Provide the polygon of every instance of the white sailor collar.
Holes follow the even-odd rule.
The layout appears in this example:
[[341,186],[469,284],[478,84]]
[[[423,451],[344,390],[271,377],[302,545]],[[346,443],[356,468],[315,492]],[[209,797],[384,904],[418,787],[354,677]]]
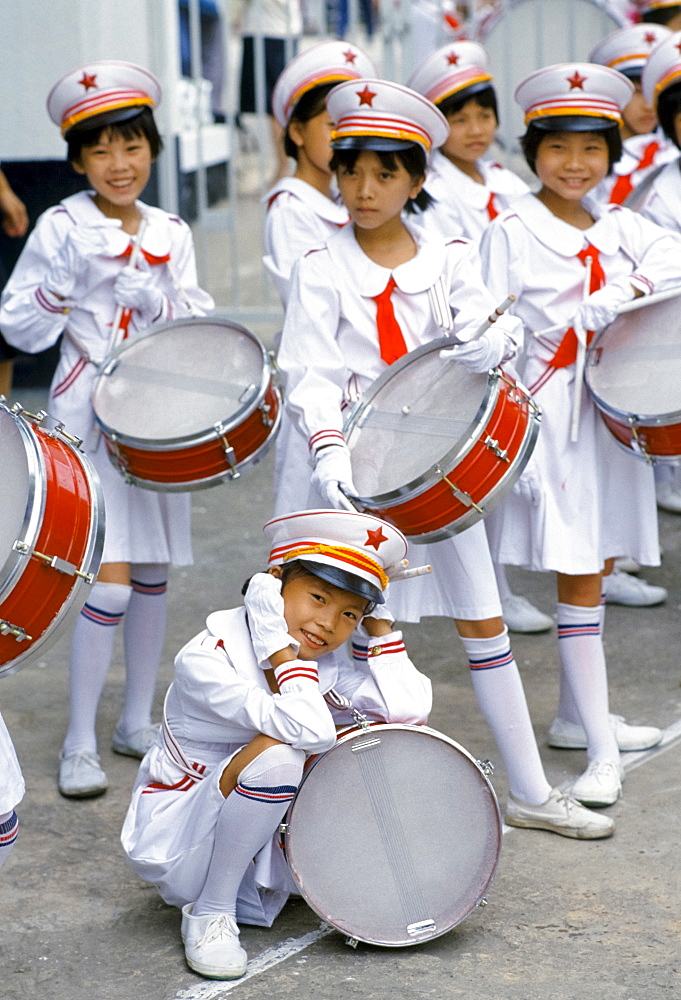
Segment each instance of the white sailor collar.
[[529,193],[514,199],[512,213],[517,215],[532,235],[552,252],[567,258],[576,256],[588,242],[600,252],[610,255],[616,252],[620,244],[620,236],[619,229],[612,215],[612,210],[620,210],[618,206],[601,204],[586,197],[584,206],[596,220],[593,226],[586,230],[581,230],[558,218],[533,194]]
[[334,264],[346,271],[354,288],[364,297],[373,298],[384,290],[392,275],[399,290],[407,294],[412,294],[425,291],[434,285],[443,271],[446,258],[446,244],[441,240],[405,223],[418,248],[415,257],[391,270],[374,262],[366,255],[357,242],[353,225],[348,225],[326,242],[326,247]]
[[[477,166],[484,179],[484,183],[480,184],[475,181],[454,164],[438,150],[433,156],[433,168],[446,184],[453,185],[457,195],[457,200],[464,202],[470,207],[479,211],[484,211],[487,207],[490,195],[493,189],[490,185],[493,181],[487,161],[477,161]],[[424,188],[428,189],[427,178]]]
[[342,202],[331,199],[315,189],[312,185],[296,177],[286,177],[279,180],[267,193],[262,199],[263,203],[270,204],[280,193],[288,193],[296,197],[305,204],[320,218],[327,222],[341,226],[348,222],[348,213]]
[[[76,224],[89,227],[101,227],[106,230],[110,256],[116,257],[124,253],[131,241],[131,237],[104,215],[93,201],[94,191],[82,191],[64,199],[61,203]],[[170,228],[173,218],[160,210],[137,200],[136,205],[141,214],[147,216],[154,224],[146,227],[141,247],[150,255],[156,257],[163,257],[170,254],[172,244]]]
[[681,160],[678,158],[665,165],[655,179],[654,186],[664,204],[677,218],[681,218]]

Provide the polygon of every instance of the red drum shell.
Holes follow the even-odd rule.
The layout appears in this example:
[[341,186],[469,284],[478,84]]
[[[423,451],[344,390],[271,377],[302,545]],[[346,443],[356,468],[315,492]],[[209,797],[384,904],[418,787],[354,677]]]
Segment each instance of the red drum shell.
[[93,405],[111,460],[127,480],[143,488],[164,492],[182,492],[210,487],[227,478],[238,478],[242,470],[262,459],[277,434],[281,416],[281,397],[273,382],[269,356],[259,339],[244,327],[219,317],[195,317],[153,327],[147,334],[123,345],[103,363],[93,394]]
[[[443,339],[411,352],[389,367],[371,387],[352,411],[344,427],[353,460],[354,479],[358,492],[357,506],[395,525],[416,544],[441,540],[462,531],[486,515],[512,487],[530,458],[539,429],[540,411],[524,387],[498,369],[485,375],[473,375],[456,362],[439,359],[439,351],[452,343]],[[361,491],[361,474],[357,465],[356,443],[365,423],[370,434],[374,410],[378,413],[378,423],[384,431],[390,422],[397,437],[400,433],[400,422],[414,419],[438,423],[437,435],[441,438],[441,452],[436,463],[431,465],[432,449],[417,476],[397,488],[367,495]],[[452,400],[459,394],[470,393],[463,413],[452,417],[451,431],[448,427],[447,392]],[[394,402],[404,380],[405,415],[396,411]],[[419,455],[418,434],[415,441],[405,437],[404,447]],[[390,394],[387,411],[381,409],[385,391]],[[410,399],[415,398],[422,408],[416,415]],[[441,408],[436,416],[429,415],[429,406]],[[420,368],[429,367],[421,380]],[[443,373],[433,379],[433,371]]]
[[[0,415],[6,431],[21,434],[32,470],[26,503],[31,525],[39,524],[35,535],[32,528],[17,541],[29,550],[18,556],[13,549],[5,565],[8,573],[0,590],[0,619],[24,629],[31,638],[18,641],[13,634],[0,635],[0,674],[14,671],[44,650],[59,625],[79,612],[87,595],[87,583],[93,582],[99,568],[104,536],[104,506],[98,479],[88,460],[73,444],[24,419],[22,411],[11,413],[6,407],[0,407]],[[90,577],[87,582],[80,577],[60,570],[31,554],[34,550],[64,561]]]

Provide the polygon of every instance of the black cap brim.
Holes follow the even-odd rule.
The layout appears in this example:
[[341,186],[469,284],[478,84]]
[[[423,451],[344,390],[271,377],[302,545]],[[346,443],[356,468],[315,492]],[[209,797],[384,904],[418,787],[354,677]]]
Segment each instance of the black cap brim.
[[136,106],[115,109],[96,115],[87,118],[77,123],[64,134],[64,139],[78,132],[82,132],[102,128],[109,125],[129,120],[141,114],[147,106],[134,105]]
[[549,132],[569,131],[580,132],[599,132],[618,127],[618,123],[612,119],[582,115],[560,115],[542,117],[533,119],[531,124],[541,130]]
[[327,582],[376,604],[384,604],[385,600],[382,592],[368,581],[336,566],[300,559],[300,565],[309,573]]
[[391,152],[401,150],[418,144],[408,140],[399,140],[377,136],[344,136],[330,142],[333,149],[340,150],[346,149],[355,150],[369,150],[379,152]]

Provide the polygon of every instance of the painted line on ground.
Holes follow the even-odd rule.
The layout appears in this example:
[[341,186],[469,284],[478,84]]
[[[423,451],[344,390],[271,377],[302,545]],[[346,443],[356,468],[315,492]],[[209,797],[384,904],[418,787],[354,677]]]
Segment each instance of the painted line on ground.
[[[337,933],[334,927],[322,923],[318,929],[296,938],[291,938],[266,950],[248,963],[248,970],[242,978],[230,982],[216,981],[201,983],[177,993],[174,1000],[218,1000],[237,987],[298,953],[331,933]],[[625,771],[630,771],[656,758],[681,743],[681,719],[664,729],[660,744],[650,750],[624,753],[623,758]],[[517,829],[502,823],[502,832],[505,834]]]

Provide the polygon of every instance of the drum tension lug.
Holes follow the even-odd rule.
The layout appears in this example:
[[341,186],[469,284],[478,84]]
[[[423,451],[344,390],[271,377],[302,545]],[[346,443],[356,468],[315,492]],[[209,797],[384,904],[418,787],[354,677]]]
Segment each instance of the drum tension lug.
[[488,899],[485,897],[481,897],[477,904],[477,906],[483,908],[488,905]]
[[639,435],[637,425],[638,417],[635,415],[629,415],[628,420],[634,440],[635,449],[638,451],[648,464],[653,465],[654,461],[653,457],[648,453],[644,437]]
[[365,732],[369,732],[371,728],[370,724],[366,716],[365,716],[360,712],[356,709],[353,708],[352,712],[353,718],[356,724]]
[[477,765],[483,773],[487,776],[491,776],[494,772],[495,769],[493,763],[489,760],[476,760]]
[[469,494],[462,490],[455,484],[451,482],[439,466],[435,466],[435,472],[442,477],[443,481],[447,483],[457,499],[466,507],[472,507],[481,515],[485,514],[483,508],[475,502]]
[[39,425],[43,423],[48,414],[46,411],[40,410],[36,413],[33,413],[25,409],[21,404],[17,402],[11,408],[10,412],[16,415],[22,416],[26,419]]
[[271,409],[271,405],[263,401],[259,406],[262,416],[262,422],[265,427],[273,427],[274,421],[270,415]]
[[289,831],[289,824],[285,822],[282,822],[279,826],[279,833],[283,835],[287,835]]
[[110,447],[110,454],[113,454],[114,459],[114,463],[118,468],[127,484],[129,485],[133,484],[133,480],[129,472],[129,466],[126,458],[121,452],[117,443],[118,438],[115,433],[111,433],[106,441]]
[[32,636],[28,635],[24,629],[20,626],[15,625],[4,619],[0,618],[0,635],[13,635],[18,643],[25,640],[32,641]]
[[485,446],[495,454],[497,458],[506,462],[509,463],[510,461],[506,450],[499,447],[499,442],[491,437],[490,435],[487,435],[484,441]]
[[222,444],[227,463],[230,467],[229,478],[233,480],[239,478],[241,474],[239,472],[237,466],[236,456],[233,448],[230,444],[225,433],[225,426],[221,423],[216,423],[214,427]]
[[42,561],[51,568],[53,568],[59,572],[69,576],[74,576],[84,580],[87,584],[92,584],[94,580],[94,574],[81,571],[76,568],[76,566],[60,557],[41,553],[34,549],[30,555]]
[[359,939],[355,937],[346,937],[345,944],[356,950],[359,942]]

